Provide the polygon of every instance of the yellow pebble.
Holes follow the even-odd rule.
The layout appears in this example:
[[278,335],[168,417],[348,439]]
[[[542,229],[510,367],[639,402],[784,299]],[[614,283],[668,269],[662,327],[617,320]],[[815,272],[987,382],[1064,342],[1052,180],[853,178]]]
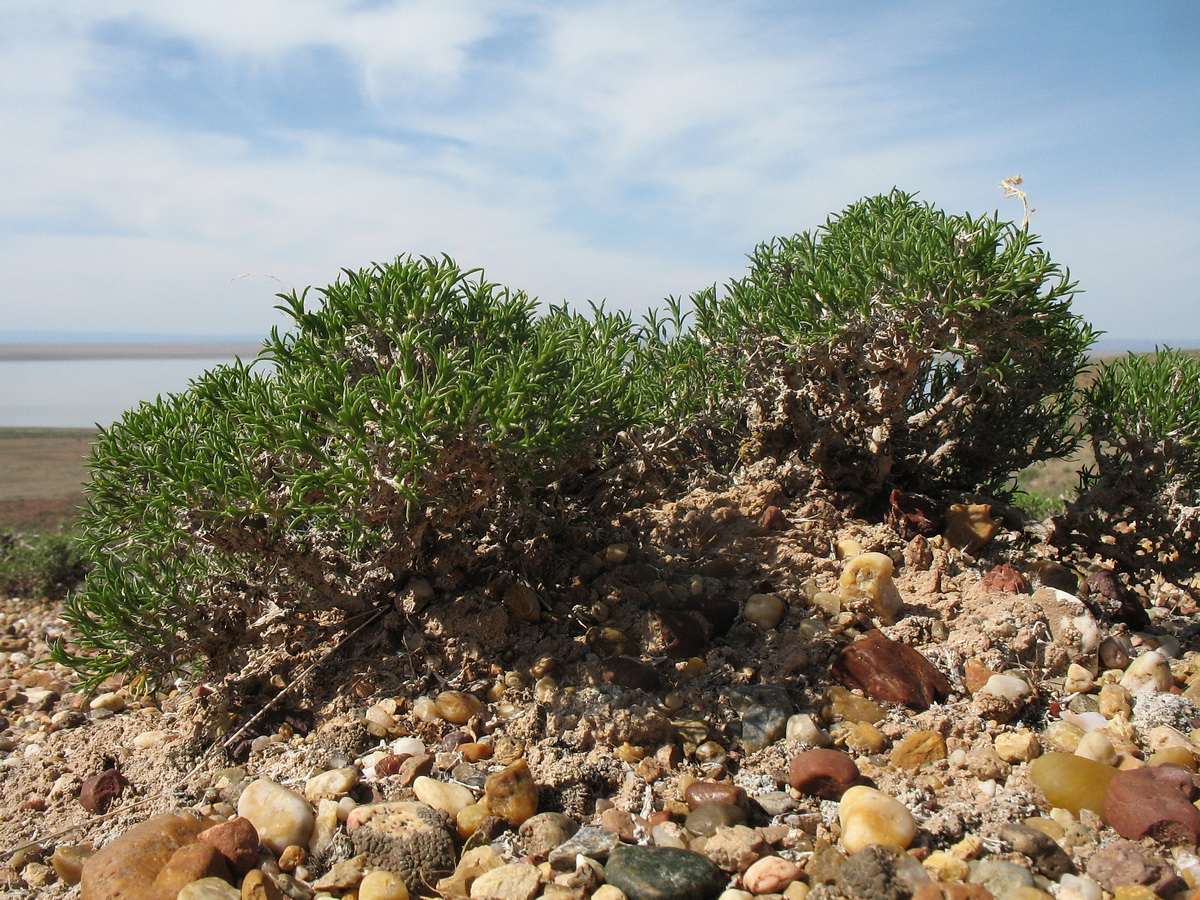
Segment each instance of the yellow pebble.
[[358,889],[358,900],[408,900],[409,892],[404,882],[398,877],[389,871],[377,869],[367,873],[362,880]]

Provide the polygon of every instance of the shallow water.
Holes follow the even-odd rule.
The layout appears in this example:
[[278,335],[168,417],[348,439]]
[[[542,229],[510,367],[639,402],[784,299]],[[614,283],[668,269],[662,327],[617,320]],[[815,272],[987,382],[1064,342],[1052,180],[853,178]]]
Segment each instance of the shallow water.
[[0,361],[0,427],[57,427],[88,428],[98,425],[106,426],[120,418],[124,411],[144,401],[152,401],[162,394],[177,393],[187,389],[191,381],[209,368],[232,362],[232,358],[189,358],[185,359],[132,359]]

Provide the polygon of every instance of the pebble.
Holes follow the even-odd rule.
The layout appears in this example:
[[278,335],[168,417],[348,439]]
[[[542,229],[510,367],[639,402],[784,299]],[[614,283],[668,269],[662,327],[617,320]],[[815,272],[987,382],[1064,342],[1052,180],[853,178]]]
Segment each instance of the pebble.
[[129,782],[117,769],[108,769],[85,780],[80,787],[79,802],[85,809],[94,814],[104,814],[115,801],[119,799]]
[[581,856],[589,859],[604,860],[621,844],[620,836],[608,829],[591,826],[585,826],[580,828],[567,840],[549,851],[548,858],[551,867],[556,870],[565,871],[573,871],[576,867],[577,858]]
[[697,780],[688,785],[683,792],[685,802],[693,809],[705,803],[722,803],[744,807],[747,803],[747,797],[745,789],[735,784]]
[[605,870],[607,884],[620,889],[629,900],[711,900],[717,896],[725,879],[718,867],[703,855],[689,850],[656,847],[622,846],[613,853]]
[[903,608],[903,599],[893,579],[894,563],[886,554],[874,552],[864,553],[851,551],[851,555],[839,578],[839,599],[844,606],[864,599],[869,601],[871,610],[883,623],[890,625],[896,622]]
[[106,692],[98,695],[89,702],[89,709],[93,710],[104,709],[113,712],[119,712],[125,710],[127,703],[126,698],[120,694],[115,692]]
[[83,865],[80,883],[81,896],[91,898],[133,897],[142,895],[178,849],[195,841],[197,834],[204,828],[198,820],[187,816],[169,814],[154,817],[131,828],[93,854]]
[[1109,782],[1104,801],[1104,818],[1122,837],[1135,840],[1148,836],[1162,843],[1196,845],[1200,840],[1200,811],[1191,802],[1194,792],[1191,773],[1184,769],[1170,766],[1119,771]]
[[199,833],[198,838],[217,849],[236,873],[243,875],[250,871],[256,864],[260,845],[260,840],[256,829],[250,820],[240,815],[223,823],[218,824]]
[[1074,872],[1074,866],[1070,858],[1057,842],[1041,831],[1019,823],[1009,823],[1001,828],[999,835],[1000,839],[1010,844],[1015,851],[1028,857],[1040,873],[1050,879],[1056,881],[1063,875]]
[[857,696],[839,685],[831,685],[825,694],[828,702],[827,711],[830,719],[852,722],[866,721],[876,724],[887,717],[887,710],[882,706],[869,699]]
[[703,854],[725,872],[741,872],[769,852],[769,846],[758,830],[741,824],[718,828],[703,844]]
[[743,885],[753,894],[771,894],[780,893],[790,884],[800,878],[803,873],[802,867],[790,861],[777,856],[766,856],[759,859],[747,868],[743,875]]
[[1029,778],[1042,792],[1051,806],[1065,809],[1076,815],[1084,808],[1099,815],[1103,815],[1106,791],[1109,783],[1118,771],[1114,768],[1083,757],[1061,753],[1047,753],[1034,760],[1029,767]]
[[51,858],[51,864],[59,880],[69,885],[75,885],[80,882],[83,867],[87,860],[94,852],[92,844],[61,844],[56,847]]
[[799,753],[792,761],[789,767],[788,782],[791,787],[803,794],[829,800],[838,800],[850,787],[861,781],[861,775],[852,758],[847,754],[837,750],[817,748]]
[[875,844],[851,854],[839,868],[836,878],[839,897],[856,898],[877,898],[881,900],[905,900],[913,895],[918,888],[929,883],[929,877],[918,861],[894,846],[886,846]]
[[358,783],[358,771],[350,767],[342,767],[325,771],[307,780],[304,787],[304,797],[311,803],[316,803],[322,799],[337,799],[349,793]]
[[429,777],[421,776],[416,778],[412,784],[412,788],[418,800],[436,809],[442,810],[455,818],[462,810],[476,802],[474,793],[462,784],[438,781]]
[[661,677],[653,665],[628,657],[618,656],[605,659],[601,665],[601,677],[604,682],[653,693],[661,689],[662,685]]
[[990,504],[951,504],[945,515],[946,526],[943,533],[948,544],[969,554],[975,554],[998,532],[1001,520],[990,515],[992,511]]
[[913,772],[917,771],[924,766],[947,757],[947,747],[944,737],[939,733],[928,729],[910,733],[893,747],[890,757],[891,763],[898,768]]
[[856,853],[871,844],[881,844],[906,849],[916,836],[917,824],[909,810],[899,801],[871,787],[859,785],[847,789],[841,798],[838,813],[841,830],[840,844],[847,853]]
[[1111,741],[1103,731],[1095,731],[1084,734],[1076,748],[1075,755],[1098,762],[1111,767],[1116,766],[1119,760],[1118,755]]
[[764,631],[773,631],[782,621],[786,612],[786,607],[782,599],[773,594],[758,593],[752,595],[746,600],[743,613],[745,619]]
[[1174,681],[1168,662],[1159,650],[1149,650],[1139,656],[1129,665],[1120,681],[1120,685],[1132,694],[1137,694],[1141,689],[1149,688],[1154,691],[1168,691],[1173,685]]
[[1086,875],[1107,891],[1114,893],[1119,886],[1143,885],[1161,894],[1165,894],[1169,888],[1178,887],[1181,881],[1167,862],[1152,855],[1142,847],[1127,840],[1119,840],[1102,848],[1089,859],[1086,868]]
[[788,719],[785,731],[785,738],[814,746],[820,746],[828,743],[828,735],[820,729],[812,715],[808,714],[795,714]]
[[581,826],[575,820],[559,812],[545,812],[534,815],[521,825],[518,832],[525,854],[537,860],[545,859],[554,848],[562,844],[578,831]]
[[1025,729],[1018,732],[1005,732],[996,736],[993,742],[993,748],[999,758],[1008,763],[1012,764],[1027,762],[1040,756],[1042,749],[1041,744],[1036,734],[1029,730]]
[[753,753],[783,738],[786,733],[787,723],[794,710],[788,691],[784,687],[772,685],[737,686],[730,689],[730,700],[735,710],[739,712],[741,719],[741,740],[746,752]]
[[242,892],[220,877],[206,877],[185,885],[176,893],[177,900],[242,900]]
[[449,690],[441,692],[433,701],[437,712],[445,721],[459,725],[468,723],[472,717],[483,711],[483,703],[476,696],[460,691]]
[[231,881],[231,875],[223,856],[211,845],[198,841],[193,841],[178,848],[165,863],[155,878],[150,893],[166,897],[176,896],[185,886],[202,879],[213,878],[227,883]]
[[720,828],[725,828],[743,824],[747,821],[747,814],[743,808],[725,803],[714,802],[701,804],[687,815],[684,826],[691,834],[699,836],[710,836]]
[[272,878],[259,869],[251,869],[242,880],[240,894],[240,900],[284,900],[284,895]]
[[289,845],[307,845],[312,834],[314,823],[313,809],[301,794],[265,778],[260,778],[248,785],[239,798],[237,806],[238,815],[248,819],[254,827],[262,844],[278,855]]
[[[471,885],[470,896],[473,900],[532,900],[538,893],[541,886],[539,869],[528,863],[517,862],[496,867],[480,875]],[[360,900],[364,899],[360,892]]]
[[861,689],[872,700],[899,703],[918,710],[925,710],[936,701],[949,696],[950,686],[944,675],[918,651],[907,645],[890,639],[877,629],[869,632],[843,649],[834,662],[833,672],[845,686]]
[[1023,866],[1008,861],[992,859],[971,861],[968,883],[983,885],[993,896],[1002,900],[1012,897],[1021,888],[1033,888],[1035,884],[1033,873]]
[[1085,876],[1068,875],[1063,875],[1059,882],[1060,888],[1058,900],[1102,900],[1103,895],[1102,889],[1095,881]]
[[538,789],[525,759],[520,759],[499,772],[489,776],[486,780],[484,791],[487,804],[492,813],[504,819],[512,825],[518,826],[537,813]]
[[396,875],[389,871],[381,869],[376,869],[365,874],[358,888],[358,900],[408,900],[410,894],[404,881]]

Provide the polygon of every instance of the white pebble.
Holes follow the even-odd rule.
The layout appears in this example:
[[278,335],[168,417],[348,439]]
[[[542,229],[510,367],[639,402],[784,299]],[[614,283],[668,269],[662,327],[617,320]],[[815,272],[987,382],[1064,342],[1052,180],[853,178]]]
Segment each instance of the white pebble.
[[1112,743],[1104,733],[1099,731],[1091,731],[1082,737],[1075,751],[1075,755],[1096,761],[1109,766],[1116,766],[1119,761],[1118,755]]
[[1093,880],[1085,876],[1078,876],[1070,874],[1064,874],[1059,881],[1060,889],[1057,900],[1102,900],[1103,893],[1101,887]]
[[1084,693],[1090,691],[1094,685],[1094,677],[1090,670],[1076,663],[1071,663],[1068,667],[1064,681],[1063,690],[1068,693]]
[[134,737],[132,741],[133,746],[137,749],[147,749],[158,746],[174,736],[171,732],[158,730],[151,730],[139,734]]
[[314,826],[314,812],[306,799],[296,792],[263,777],[248,785],[238,800],[237,811],[239,815],[249,819],[257,831],[262,843],[278,855],[289,845],[307,846]]
[[1011,701],[1019,701],[1031,695],[1034,691],[1026,681],[1016,676],[997,674],[990,677],[983,687],[980,692],[985,693]]
[[745,619],[765,631],[774,630],[781,622],[786,612],[786,608],[782,600],[774,594],[759,593],[751,595],[747,600],[743,612]]
[[785,735],[787,739],[820,746],[827,744],[829,739],[827,734],[822,731],[810,714],[793,714],[787,722]]
[[1140,690],[1147,687],[1160,692],[1169,690],[1173,684],[1173,677],[1166,659],[1160,651],[1149,650],[1130,663],[1120,681],[1121,686],[1127,689],[1131,694],[1135,694]]
[[402,755],[406,754],[414,756],[424,754],[426,749],[424,744],[420,739],[413,737],[403,737],[392,742],[390,750],[393,755]]
[[89,708],[93,710],[104,709],[115,712],[119,712],[125,709],[126,705],[126,699],[120,694],[113,692],[108,692],[96,696],[89,704]]

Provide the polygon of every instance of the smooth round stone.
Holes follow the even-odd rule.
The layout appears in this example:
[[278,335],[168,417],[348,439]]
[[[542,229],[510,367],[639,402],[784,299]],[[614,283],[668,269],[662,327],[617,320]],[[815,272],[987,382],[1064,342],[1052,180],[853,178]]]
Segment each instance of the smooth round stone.
[[440,781],[424,776],[419,776],[413,781],[412,788],[418,800],[428,805],[446,812],[452,817],[456,817],[461,810],[475,803],[475,797],[472,791],[464,785]]
[[997,674],[990,677],[980,692],[1012,702],[1020,702],[1032,694],[1033,690],[1026,680],[1016,676]]
[[126,708],[126,700],[124,696],[114,692],[98,694],[89,704],[89,708],[92,710],[104,709],[113,712],[120,712]]
[[748,891],[756,895],[780,893],[790,884],[798,879],[803,873],[802,867],[788,860],[775,856],[765,856],[751,864],[743,875],[743,883]]
[[1059,882],[1060,887],[1059,900],[1102,900],[1103,890],[1096,882],[1085,876],[1067,874],[1062,876]]
[[1030,731],[1008,732],[997,735],[993,743],[993,748],[998,756],[1006,762],[1012,764],[1029,761],[1039,756],[1042,748],[1037,735]]
[[484,704],[476,696],[460,691],[443,691],[435,698],[434,703],[438,714],[445,720],[453,724],[466,724],[474,716],[481,712]]
[[314,826],[315,816],[312,808],[307,800],[296,792],[265,778],[260,778],[245,788],[238,800],[237,813],[253,824],[262,843],[278,855],[291,845],[307,846]]
[[783,601],[775,594],[752,594],[746,601],[743,614],[746,620],[752,623],[762,630],[771,631],[775,629],[783,619],[786,612],[786,607]]
[[1063,689],[1065,693],[1076,693],[1090,691],[1094,685],[1095,679],[1090,670],[1076,663],[1071,663],[1068,667],[1064,680]]
[[1073,754],[1085,732],[1076,724],[1059,720],[1049,723],[1042,732],[1040,742],[1048,749],[1054,752]]
[[367,873],[363,878],[358,889],[358,900],[408,900],[409,893],[404,881],[391,872],[386,870],[377,869]]
[[424,744],[420,739],[412,737],[402,737],[393,742],[390,748],[392,755],[399,755],[420,756],[426,752],[426,748]]
[[702,781],[696,781],[688,785],[684,792],[684,799],[692,810],[706,803],[721,803],[742,806],[747,802],[746,792],[742,787],[729,783]]
[[818,748],[801,752],[790,763],[788,779],[790,786],[803,794],[834,800],[839,799],[847,789],[857,783],[861,776],[852,758],[844,752],[828,749]]
[[684,824],[687,831],[696,836],[711,836],[719,828],[745,824],[747,820],[746,812],[740,807],[720,802],[712,802],[699,805],[686,817]]
[[852,854],[864,849],[872,843],[907,849],[917,834],[917,824],[909,810],[900,802],[873,788],[860,785],[848,789],[841,797],[838,815],[842,830],[840,842],[846,852]]
[[608,884],[621,890],[629,900],[711,900],[719,894],[725,877],[719,868],[703,855],[689,850],[658,847],[624,846],[613,852],[605,869],[606,880]]
[[1082,808],[1103,815],[1105,791],[1118,770],[1096,761],[1072,754],[1048,753],[1034,760],[1029,767],[1029,778],[1042,792],[1051,806],[1065,809],[1077,816]]

